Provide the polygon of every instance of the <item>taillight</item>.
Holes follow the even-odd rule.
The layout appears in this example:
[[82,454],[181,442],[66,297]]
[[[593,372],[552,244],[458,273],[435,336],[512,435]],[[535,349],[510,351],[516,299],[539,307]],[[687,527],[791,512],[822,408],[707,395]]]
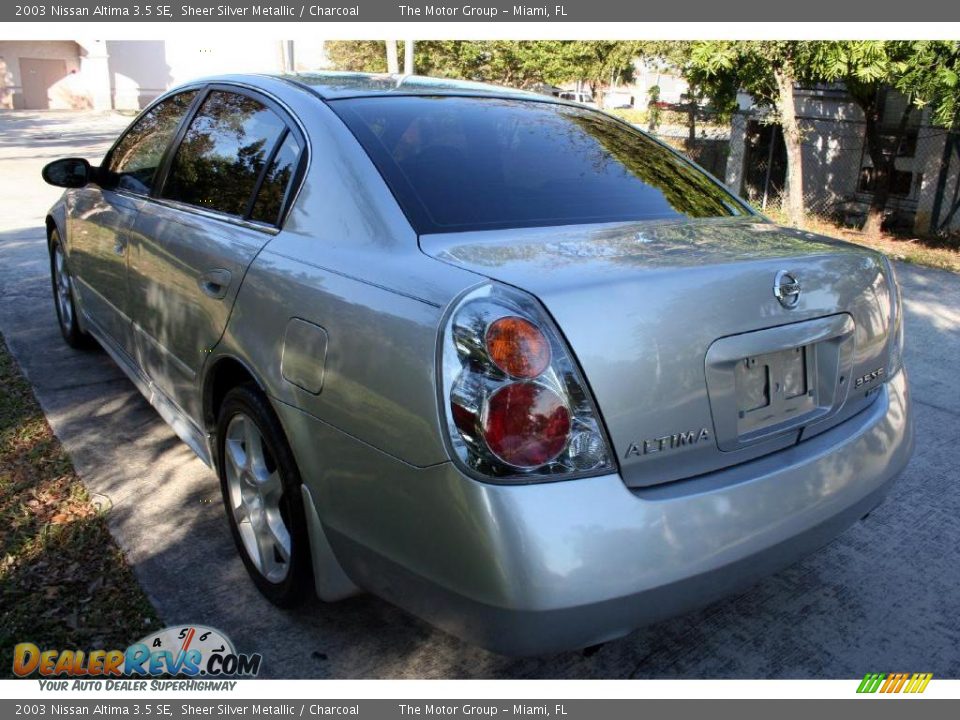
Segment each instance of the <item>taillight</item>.
[[885,258],[888,271],[888,278],[890,302],[890,313],[889,348],[888,361],[885,375],[888,379],[893,377],[902,369],[903,363],[904,335],[903,305],[901,288],[892,262],[889,258]]
[[591,397],[576,365],[547,314],[534,299],[520,291],[498,285],[487,285],[468,294],[454,307],[447,320],[442,337],[441,399],[454,453],[472,472],[494,480],[527,482],[607,473],[615,468]]
[[512,377],[521,378],[534,378],[540,375],[548,368],[551,358],[549,343],[539,328],[532,323],[522,318],[514,316],[507,316],[498,319],[491,323],[486,332],[486,349],[491,360],[498,368]]
[[536,383],[525,382],[509,384],[496,390],[489,398],[482,420],[484,441],[493,454],[509,465],[520,468],[537,468],[551,461],[561,453],[568,443],[571,426],[571,414],[565,402],[556,392]]

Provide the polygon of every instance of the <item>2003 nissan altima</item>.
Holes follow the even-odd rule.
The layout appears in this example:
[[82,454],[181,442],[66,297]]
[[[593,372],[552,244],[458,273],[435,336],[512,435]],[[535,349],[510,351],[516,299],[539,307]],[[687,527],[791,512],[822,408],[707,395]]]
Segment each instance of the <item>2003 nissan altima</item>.
[[368,590],[476,644],[511,654],[538,653],[598,643],[711,599],[811,552],[873,509],[907,461],[913,445],[899,288],[889,261],[874,251],[771,224],[682,157],[624,123],[588,108],[502,88],[410,77],[326,74],[283,77],[229,76],[183,86],[163,96],[136,119],[97,168],[75,158],[47,165],[46,181],[69,188],[47,217],[55,303],[63,336],[72,346],[93,335],[198,455],[218,470],[231,531],[251,577],[267,598],[288,607],[313,588],[326,601]]

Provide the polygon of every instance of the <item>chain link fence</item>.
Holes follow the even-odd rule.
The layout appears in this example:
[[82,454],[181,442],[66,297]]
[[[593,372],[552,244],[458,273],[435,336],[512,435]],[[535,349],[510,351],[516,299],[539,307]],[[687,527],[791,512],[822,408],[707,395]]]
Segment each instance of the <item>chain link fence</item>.
[[[954,239],[960,244],[960,134],[919,124],[914,127],[881,130],[880,137],[884,158],[893,158],[884,226],[893,231]],[[865,219],[877,186],[877,176],[865,139],[866,123],[856,119],[812,117],[798,117],[802,140],[805,209],[812,215],[848,226],[860,226]],[[787,184],[786,151],[781,127],[749,114],[741,114],[733,117],[725,178],[728,184],[762,211],[779,208]]]

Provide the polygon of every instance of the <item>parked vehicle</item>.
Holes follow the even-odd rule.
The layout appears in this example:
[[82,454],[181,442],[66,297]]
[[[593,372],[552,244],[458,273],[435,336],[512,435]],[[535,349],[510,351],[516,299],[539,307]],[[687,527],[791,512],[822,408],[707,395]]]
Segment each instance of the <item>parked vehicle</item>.
[[634,107],[634,96],[628,92],[608,91],[603,98],[603,103],[604,109],[610,110],[615,109],[630,109]]
[[597,106],[591,94],[586,92],[570,91],[562,91],[558,93],[558,98],[590,107],[596,108]]
[[910,456],[913,441],[899,290],[890,261],[876,251],[769,223],[685,158],[612,116],[557,99],[471,83],[360,74],[225,76],[181,86],[158,99],[123,133],[97,168],[82,159],[57,160],[43,169],[46,181],[68,189],[46,217],[56,311],[64,339],[73,347],[94,336],[182,438],[219,474],[229,525],[251,578],[277,605],[292,606],[311,590],[329,602],[368,590],[462,637],[506,654],[534,654],[592,645],[707,602],[810,553],[876,507]]

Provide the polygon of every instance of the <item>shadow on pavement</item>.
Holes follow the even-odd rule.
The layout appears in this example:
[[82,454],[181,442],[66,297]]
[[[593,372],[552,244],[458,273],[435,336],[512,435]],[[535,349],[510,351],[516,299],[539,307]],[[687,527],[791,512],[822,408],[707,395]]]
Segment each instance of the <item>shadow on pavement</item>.
[[[920,669],[941,677],[960,676],[960,563],[956,562],[960,529],[960,491],[956,471],[960,458],[956,442],[960,405],[954,368],[960,352],[960,275],[899,265],[907,307],[907,363],[911,372],[919,442],[916,455],[886,503],[823,550],[738,595],[696,612],[640,630],[590,653],[572,652],[546,658],[508,659],[470,647],[374,597],[360,597],[330,606],[315,600],[289,613],[272,607],[254,590],[234,549],[222,509],[216,477],[176,437],[103,352],[70,351],[59,338],[51,299],[42,221],[45,197],[9,220],[0,234],[0,331],[34,387],[45,412],[94,498],[109,508],[109,525],[162,619],[169,624],[202,623],[224,630],[242,651],[264,653],[264,674],[273,677],[634,678],[853,678],[878,669]],[[61,154],[70,144],[37,142],[12,149],[13,156],[36,159],[49,150]],[[0,117],[0,141],[9,142],[21,121]],[[0,150],[0,193],[9,182],[7,155]],[[44,133],[43,121],[27,120],[23,131]],[[102,143],[113,136],[104,129]]]

